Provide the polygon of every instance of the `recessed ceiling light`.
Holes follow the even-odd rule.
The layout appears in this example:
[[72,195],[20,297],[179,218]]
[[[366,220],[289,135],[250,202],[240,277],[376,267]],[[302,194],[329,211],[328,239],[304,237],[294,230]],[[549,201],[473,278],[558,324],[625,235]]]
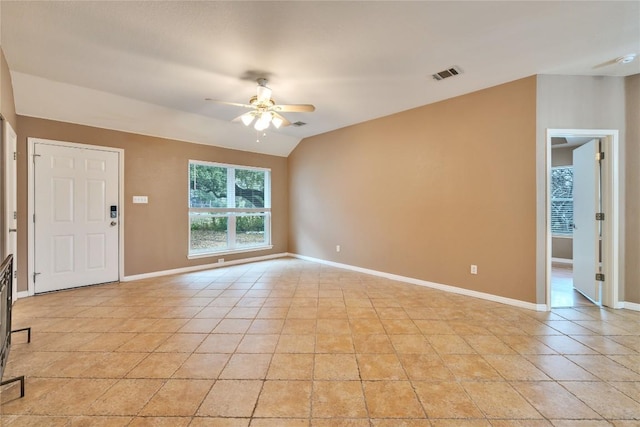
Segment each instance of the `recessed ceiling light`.
[[620,64],[626,64],[630,63],[634,61],[637,55],[638,54],[633,53],[632,54],[628,54],[620,57],[616,59],[616,62]]

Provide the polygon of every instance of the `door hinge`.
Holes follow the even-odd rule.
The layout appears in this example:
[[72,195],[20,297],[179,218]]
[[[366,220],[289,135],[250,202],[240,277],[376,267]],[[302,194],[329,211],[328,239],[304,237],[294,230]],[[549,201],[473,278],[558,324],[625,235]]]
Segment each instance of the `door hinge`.
[[604,221],[605,219],[605,214],[601,212],[595,214],[595,219],[598,221]]
[[17,220],[17,211],[14,211],[13,214],[13,219],[16,220]]
[[36,280],[36,276],[41,274],[42,273],[38,273],[34,272],[33,275],[33,281],[35,285]]
[[605,159],[605,153],[603,152],[599,152],[597,153],[596,154],[596,161],[600,161]]
[[13,160],[17,160],[17,152],[14,152],[13,155]]
[[33,218],[32,219],[34,224],[36,222],[35,215],[34,213],[33,215]]
[[595,278],[596,281],[605,281],[605,275],[602,273],[596,273]]

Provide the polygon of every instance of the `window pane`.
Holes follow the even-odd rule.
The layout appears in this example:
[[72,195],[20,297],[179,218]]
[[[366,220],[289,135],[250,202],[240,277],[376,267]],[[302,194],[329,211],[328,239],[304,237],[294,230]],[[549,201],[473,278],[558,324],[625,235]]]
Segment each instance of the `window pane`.
[[227,169],[223,167],[194,164],[190,164],[190,207],[200,208],[211,207],[227,207]]
[[551,205],[552,212],[551,213],[551,228],[552,234],[572,235],[573,229],[573,200],[552,200]]
[[235,208],[261,208],[265,207],[265,171],[261,171],[241,169],[236,169],[235,172]]
[[222,215],[215,215],[207,213],[190,213],[190,226],[191,230],[190,251],[192,253],[217,251],[222,250],[228,247],[228,239],[227,226],[228,220],[226,216]]
[[552,169],[551,178],[551,228],[552,234],[561,235],[572,235],[573,229],[573,168],[570,166],[566,167],[558,167]]
[[236,247],[243,247],[261,245],[265,244],[265,215],[244,215],[236,217]]
[[572,198],[573,186],[573,171],[572,167],[560,167],[552,169],[551,199],[560,198]]

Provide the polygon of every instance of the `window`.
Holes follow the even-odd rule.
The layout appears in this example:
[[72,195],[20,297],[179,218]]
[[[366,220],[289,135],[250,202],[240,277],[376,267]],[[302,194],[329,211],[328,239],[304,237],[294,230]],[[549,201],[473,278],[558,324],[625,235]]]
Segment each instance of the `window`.
[[573,168],[569,166],[553,167],[551,173],[551,227],[552,235],[565,236],[572,236],[573,230]]
[[271,242],[270,236],[271,212],[270,187],[270,170],[197,161],[189,161],[189,222],[190,226],[189,243],[189,257],[195,257],[270,248]]

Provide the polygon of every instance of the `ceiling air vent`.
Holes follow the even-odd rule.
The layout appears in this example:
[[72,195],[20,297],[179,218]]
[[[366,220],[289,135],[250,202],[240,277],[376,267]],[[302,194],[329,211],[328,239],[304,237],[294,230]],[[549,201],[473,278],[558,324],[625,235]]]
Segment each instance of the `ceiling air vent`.
[[298,127],[305,126],[307,123],[300,121],[296,121],[298,122],[294,122],[293,121],[292,126]]
[[439,72],[432,75],[433,78],[438,81],[461,74],[462,72],[460,68],[456,66],[447,69]]

